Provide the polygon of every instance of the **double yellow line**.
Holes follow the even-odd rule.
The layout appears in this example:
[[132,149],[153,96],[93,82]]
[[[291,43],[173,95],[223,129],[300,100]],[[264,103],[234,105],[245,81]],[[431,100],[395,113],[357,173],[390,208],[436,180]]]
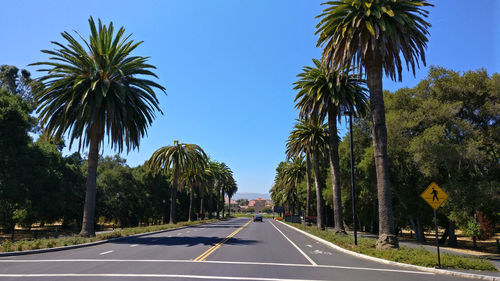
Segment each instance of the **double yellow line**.
[[203,261],[211,254],[219,248],[226,242],[234,236],[244,228],[250,224],[252,220],[249,220],[248,222],[236,230],[234,231],[222,240],[210,248],[202,254],[195,259],[193,260],[196,261]]

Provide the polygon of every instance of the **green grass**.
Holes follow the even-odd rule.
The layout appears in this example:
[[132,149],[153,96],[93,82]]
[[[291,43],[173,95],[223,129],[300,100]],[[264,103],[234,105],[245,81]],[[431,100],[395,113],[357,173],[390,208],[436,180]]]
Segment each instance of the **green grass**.
[[[353,236],[349,235],[335,234],[330,231],[319,230],[314,226],[305,227],[307,232],[349,250],[363,254],[392,261],[421,266],[430,267],[437,267],[437,253],[431,252],[423,248],[410,248],[402,246],[398,249],[382,250],[376,250],[376,239],[370,238],[358,237],[358,246],[354,246]],[[464,257],[450,254],[441,254],[441,267],[444,268],[466,270],[470,270],[499,271],[488,260],[477,258]],[[287,223],[299,229],[304,230],[304,225],[295,223]]]
[[157,225],[142,227],[125,228],[120,230],[116,230],[112,232],[100,234],[95,237],[66,236],[54,238],[47,238],[12,242],[9,240],[4,240],[0,247],[0,252],[8,252],[41,249],[75,245],[104,240],[112,238],[123,237],[144,233],[163,230],[185,226],[195,225],[202,223],[208,223],[218,221],[214,219],[208,220],[189,222],[180,222],[174,225]]

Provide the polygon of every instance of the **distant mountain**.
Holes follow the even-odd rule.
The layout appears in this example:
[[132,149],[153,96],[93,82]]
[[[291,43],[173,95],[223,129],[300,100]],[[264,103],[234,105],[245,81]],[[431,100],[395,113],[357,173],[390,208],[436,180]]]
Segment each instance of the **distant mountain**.
[[242,193],[238,192],[230,199],[235,200],[242,199],[242,198],[250,200],[258,199],[256,198],[270,199],[270,194],[266,193]]

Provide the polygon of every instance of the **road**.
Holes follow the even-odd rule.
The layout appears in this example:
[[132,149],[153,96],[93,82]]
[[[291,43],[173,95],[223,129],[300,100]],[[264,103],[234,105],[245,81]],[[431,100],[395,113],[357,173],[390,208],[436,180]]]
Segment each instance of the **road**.
[[369,280],[373,281],[400,280],[414,281],[419,280],[463,280],[455,277],[406,269],[401,267],[385,265],[357,258],[334,250],[279,223],[266,219],[262,222],[252,222],[247,218],[237,218],[231,220],[196,226],[117,241],[89,247],[46,253],[0,258],[0,280],[41,280],[45,281],[64,280],[189,280],[250,280],[263,281],[320,280]]

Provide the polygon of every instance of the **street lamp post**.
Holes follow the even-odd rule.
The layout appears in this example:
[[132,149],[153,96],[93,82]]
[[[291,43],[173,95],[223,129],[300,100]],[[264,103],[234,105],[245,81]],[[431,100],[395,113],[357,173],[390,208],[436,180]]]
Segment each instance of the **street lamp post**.
[[345,111],[344,114],[349,115],[349,119],[350,141],[350,154],[351,162],[350,160],[351,170],[352,200],[353,225],[354,237],[354,244],[357,245],[357,237],[356,216],[356,203],[355,188],[354,169],[353,148],[353,135],[352,120],[352,116],[353,112],[351,111]]

